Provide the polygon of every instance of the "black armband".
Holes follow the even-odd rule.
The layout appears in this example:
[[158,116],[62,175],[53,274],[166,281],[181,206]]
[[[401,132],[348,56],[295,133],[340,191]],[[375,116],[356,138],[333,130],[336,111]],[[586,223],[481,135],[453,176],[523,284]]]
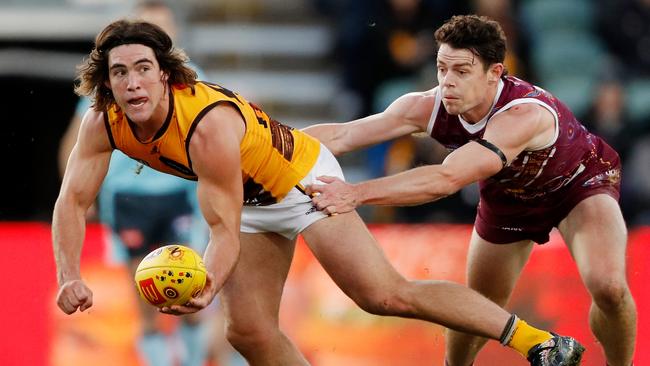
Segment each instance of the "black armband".
[[499,156],[502,162],[502,167],[506,167],[507,163],[507,159],[504,153],[496,146],[488,141],[481,138],[481,139],[474,140],[476,141],[476,142],[492,151]]
[[511,314],[511,315],[503,330],[499,340],[500,343],[504,346],[508,345],[517,327],[517,322],[519,319],[515,314]]

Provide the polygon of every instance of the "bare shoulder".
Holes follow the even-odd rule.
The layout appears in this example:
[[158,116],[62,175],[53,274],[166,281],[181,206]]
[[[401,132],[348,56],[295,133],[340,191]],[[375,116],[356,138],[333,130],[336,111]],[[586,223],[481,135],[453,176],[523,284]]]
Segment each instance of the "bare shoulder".
[[192,142],[200,140],[207,142],[216,140],[227,139],[231,139],[236,136],[239,144],[245,133],[245,121],[240,111],[233,106],[227,103],[221,104],[213,108],[207,113],[206,113],[198,123],[192,137]]
[[81,125],[81,129],[91,130],[92,132],[96,132],[101,129],[105,130],[104,114],[91,108],[83,115]]
[[386,112],[396,114],[405,119],[410,124],[418,126],[421,130],[425,130],[435,105],[437,87],[435,88],[421,92],[412,92],[403,95],[392,104]]
[[106,125],[104,118],[104,113],[97,111],[93,109],[89,109],[83,117],[81,122],[78,143],[84,146],[88,146],[93,150],[103,152],[112,150]]
[[517,104],[502,113],[518,118],[528,116],[535,117],[541,112],[546,111],[545,108],[535,103],[520,103],[522,104]]
[[553,139],[555,128],[554,117],[546,108],[534,103],[524,103],[515,105],[505,111],[494,116],[488,124],[485,131],[484,138],[505,150],[508,157],[515,156],[525,149],[530,150],[547,144]]
[[[240,144],[246,131],[244,119],[240,113],[235,107],[228,104],[221,104],[212,109],[202,117],[190,138],[189,147],[189,153],[195,171],[200,178],[212,175],[219,171],[224,171],[230,167],[239,167]],[[220,170],[212,169],[219,166]]]
[[508,128],[518,128],[531,129],[535,131],[541,132],[541,131],[554,128],[555,120],[553,114],[541,105],[534,103],[524,103],[520,104],[517,104],[494,117],[496,123],[490,123],[495,127],[498,125],[508,125]]
[[416,105],[433,105],[437,92],[437,86],[429,90],[418,92],[411,92],[404,95],[399,99],[407,100],[409,104]]

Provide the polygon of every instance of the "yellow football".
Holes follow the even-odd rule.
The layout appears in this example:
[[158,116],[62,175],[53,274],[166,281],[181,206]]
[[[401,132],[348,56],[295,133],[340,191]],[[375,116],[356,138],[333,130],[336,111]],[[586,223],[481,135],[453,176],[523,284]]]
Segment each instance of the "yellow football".
[[174,305],[182,305],[187,303],[193,296],[197,296],[205,286],[206,280],[206,270],[201,256],[192,249],[181,245],[169,245],[157,249],[148,254],[141,262],[135,271],[135,283],[139,293],[146,302],[159,308]]

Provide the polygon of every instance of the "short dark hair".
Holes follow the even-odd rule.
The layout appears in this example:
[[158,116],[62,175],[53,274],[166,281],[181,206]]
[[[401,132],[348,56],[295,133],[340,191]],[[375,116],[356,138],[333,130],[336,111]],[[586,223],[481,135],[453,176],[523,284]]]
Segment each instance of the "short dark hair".
[[105,84],[109,77],[108,68],[108,52],[117,46],[129,44],[139,44],[150,47],[153,51],[162,71],[168,75],[168,83],[186,85],[193,88],[197,78],[197,73],[186,65],[188,58],[183,50],[175,48],[170,37],[160,27],[147,22],[136,20],[120,19],[108,25],[97,35],[94,48],[87,59],[77,67],[77,84],[74,91],[81,96],[94,96],[94,109],[98,111],[104,110],[115,101],[112,92]]
[[[467,49],[479,57],[483,62],[486,70],[491,65],[495,63],[504,63],[506,52],[506,37],[499,23],[485,16],[471,15],[459,15],[453,17],[442,25],[435,33],[435,38],[439,46],[443,43],[457,49]],[[503,75],[507,75],[507,70],[504,69]]]

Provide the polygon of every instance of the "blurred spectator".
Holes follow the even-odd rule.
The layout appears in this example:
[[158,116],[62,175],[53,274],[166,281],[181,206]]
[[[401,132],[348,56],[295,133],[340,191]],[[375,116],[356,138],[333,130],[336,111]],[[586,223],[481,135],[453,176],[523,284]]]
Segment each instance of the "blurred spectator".
[[433,30],[452,15],[465,12],[468,6],[463,1],[427,0],[363,0],[343,2],[320,0],[322,10],[327,3],[328,12],[336,16],[344,15],[336,20],[338,29],[338,50],[341,54],[344,89],[359,99],[359,107],[351,118],[367,115],[377,111],[373,106],[377,88],[385,81],[390,79],[416,76],[420,70],[432,60],[435,50],[433,36]]
[[528,35],[527,30],[519,20],[518,13],[515,0],[474,0],[473,8],[476,14],[487,16],[499,22],[507,38],[507,52],[504,64],[508,70],[510,75],[516,76],[522,78],[527,78],[529,73],[528,66],[528,46],[530,42]]
[[637,140],[631,148],[629,158],[625,167],[626,168],[624,179],[625,187],[628,191],[628,197],[632,198],[628,202],[628,212],[631,217],[628,223],[632,226],[643,225],[650,225],[650,134],[646,134],[645,136]]
[[627,73],[631,76],[650,76],[650,0],[599,0],[598,13],[599,33],[605,41],[609,49],[625,66]]
[[630,146],[629,142],[635,138],[636,134],[632,129],[632,125],[627,115],[625,108],[625,91],[621,82],[616,78],[608,78],[600,82],[596,89],[595,95],[588,113],[581,119],[587,128],[591,131],[602,137],[606,142],[617,150],[623,161],[625,161]]

